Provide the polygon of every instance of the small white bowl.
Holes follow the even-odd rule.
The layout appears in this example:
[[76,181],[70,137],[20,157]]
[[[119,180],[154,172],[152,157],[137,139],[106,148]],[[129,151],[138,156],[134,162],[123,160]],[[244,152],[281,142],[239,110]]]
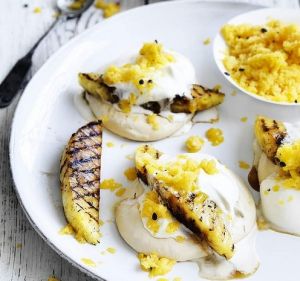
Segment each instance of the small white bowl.
[[[285,23],[289,23],[300,24],[300,9],[290,9],[268,8],[256,10],[236,16],[227,22],[229,24],[243,24],[262,25],[272,19],[277,19]],[[223,76],[242,92],[247,94],[256,99],[266,102],[279,105],[299,106],[300,103],[296,103],[280,102],[272,101],[250,92],[243,88],[229,76],[224,73],[227,71],[223,63],[223,60],[227,49],[227,45],[219,31],[214,40],[213,47],[214,58],[217,65]]]

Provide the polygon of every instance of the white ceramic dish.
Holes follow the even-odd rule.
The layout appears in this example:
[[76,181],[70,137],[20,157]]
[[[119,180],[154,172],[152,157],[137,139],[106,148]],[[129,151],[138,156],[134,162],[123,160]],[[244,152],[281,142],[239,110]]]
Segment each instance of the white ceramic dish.
[[[245,13],[237,16],[231,19],[226,23],[231,24],[242,24],[263,25],[271,19],[277,19],[283,22],[288,23],[295,23],[300,25],[300,11],[296,9],[266,8]],[[233,79],[229,76],[225,75],[226,69],[223,63],[223,60],[227,49],[227,45],[219,31],[214,40],[213,50],[214,54],[215,61],[219,69],[225,78],[233,84],[237,88],[241,91],[259,100],[270,103],[282,105],[299,106],[299,103],[277,102],[266,99],[248,91],[243,88]]]
[[[37,232],[42,236],[49,245],[73,264],[94,277],[112,281],[123,281],[148,280],[147,274],[139,269],[136,253],[127,246],[120,237],[113,222],[106,221],[113,219],[112,207],[117,198],[108,191],[101,192],[101,216],[105,223],[101,230],[103,237],[99,245],[80,244],[71,236],[61,236],[58,231],[66,224],[63,212],[58,177],[58,170],[60,155],[70,135],[86,122],[79,113],[74,104],[74,98],[81,90],[77,82],[77,72],[82,71],[95,71],[131,48],[138,48],[143,42],[156,39],[164,43],[167,47],[183,53],[191,59],[195,65],[199,81],[204,85],[212,87],[217,84],[222,84],[222,89],[227,95],[224,103],[219,109],[221,120],[213,126],[223,129],[226,141],[218,147],[212,147],[209,143],[205,144],[203,151],[214,155],[246,180],[247,172],[238,167],[238,160],[252,162],[252,124],[257,113],[263,113],[269,116],[292,122],[299,119],[299,111],[294,107],[283,107],[261,102],[239,92],[237,96],[231,96],[233,88],[220,74],[215,65],[211,45],[205,45],[201,42],[209,37],[213,38],[223,24],[236,15],[252,10],[258,7],[242,4],[189,1],[163,3],[131,10],[105,21],[82,34],[60,49],[40,70],[31,81],[24,92],[15,115],[12,130],[10,147],[11,165],[17,196],[28,218]],[[257,246],[261,261],[261,265],[257,273],[247,280],[277,280],[294,281],[299,274],[300,238],[268,231],[259,233]],[[104,136],[102,171],[102,179],[112,178],[128,186],[123,174],[124,169],[134,164],[125,156],[133,152],[138,143],[125,140],[105,131]],[[204,135],[210,124],[198,124],[186,135],[153,143],[157,148],[168,153],[184,153],[183,144],[188,135]],[[199,280],[196,263],[179,263],[167,277],[170,281],[176,276],[182,277],[182,281]],[[114,247],[118,251],[114,254],[100,254],[108,247]],[[82,258],[89,258],[97,264],[94,268],[82,262]],[[110,149],[104,144],[110,140],[116,145]],[[244,123],[240,122],[240,117],[248,116],[248,122]]]

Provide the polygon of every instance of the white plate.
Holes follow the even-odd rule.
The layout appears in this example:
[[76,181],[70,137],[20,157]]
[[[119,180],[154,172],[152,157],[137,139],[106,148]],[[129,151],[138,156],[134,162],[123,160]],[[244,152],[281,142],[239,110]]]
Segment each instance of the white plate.
[[[297,9],[289,9],[269,8],[261,9],[238,15],[227,22],[229,24],[243,24],[262,25],[266,23],[271,19],[277,19],[285,23],[295,23],[300,25],[300,11]],[[226,69],[223,63],[224,57],[226,53],[227,47],[226,43],[219,31],[214,40],[214,44],[213,49],[215,61],[219,69],[225,78],[241,91],[259,100],[275,104],[294,106],[299,106],[300,104],[296,103],[281,102],[277,102],[270,100],[266,99],[248,91],[243,88],[233,79],[229,76],[225,75]]]
[[[215,148],[206,143],[203,151],[213,154],[246,180],[247,172],[238,168],[238,160],[252,161],[252,124],[256,114],[262,113],[288,121],[295,121],[300,112],[294,107],[284,108],[258,101],[246,95],[231,96],[232,88],[216,68],[213,57],[212,46],[201,43],[208,37],[213,38],[223,24],[235,15],[247,12],[257,7],[243,4],[223,3],[203,3],[195,1],[162,3],[132,10],[109,19],[82,34],[59,50],[40,70],[31,81],[24,92],[16,112],[13,124],[10,147],[11,165],[17,194],[24,210],[34,227],[50,246],[75,265],[96,278],[101,277],[110,281],[131,280],[147,280],[147,274],[139,269],[136,253],[127,246],[120,237],[114,223],[107,223],[102,227],[103,239],[99,245],[79,244],[72,236],[61,236],[58,232],[66,223],[63,212],[58,177],[58,168],[60,155],[70,135],[86,122],[78,112],[74,104],[74,95],[79,94],[81,90],[77,82],[77,72],[82,71],[94,71],[132,48],[137,48],[145,41],[159,40],[167,46],[188,56],[195,64],[198,78],[203,84],[210,87],[222,83],[223,90],[227,95],[224,103],[220,108],[221,121],[213,126],[223,128],[226,142]],[[294,280],[299,274],[300,238],[268,231],[259,233],[257,246],[261,261],[260,270],[248,280]],[[113,178],[128,186],[123,174],[124,169],[134,164],[124,156],[133,152],[137,144],[105,132],[103,149],[102,179]],[[195,263],[179,263],[167,277],[171,280],[176,276],[180,276],[184,280],[199,280]],[[156,147],[168,153],[179,153],[184,151],[183,145],[187,135],[153,143]],[[101,215],[104,220],[113,218],[112,207],[116,199],[108,190],[101,193]],[[188,135],[203,135],[211,125],[206,124],[197,124]],[[82,263],[81,258],[90,258],[96,263],[97,267],[91,267]],[[118,249],[116,254],[100,255],[108,246]],[[107,148],[105,144],[108,140],[115,143],[115,147]],[[247,123],[240,122],[240,118],[245,116],[249,118]]]

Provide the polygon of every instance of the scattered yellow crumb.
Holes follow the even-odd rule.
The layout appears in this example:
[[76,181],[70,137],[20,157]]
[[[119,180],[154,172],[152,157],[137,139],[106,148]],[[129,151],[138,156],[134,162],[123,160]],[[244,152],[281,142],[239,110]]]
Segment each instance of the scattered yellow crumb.
[[197,136],[191,136],[186,140],[185,145],[188,152],[193,153],[200,151],[202,149],[204,142],[204,141],[201,137]]
[[69,224],[68,224],[65,226],[61,229],[60,228],[59,234],[62,235],[72,235],[78,242],[82,244],[87,243],[85,238],[84,238],[80,232],[76,233],[72,226]]
[[279,199],[277,203],[282,206],[285,204],[284,200],[280,199],[280,201]]
[[92,267],[96,267],[96,263],[92,260],[88,258],[81,258],[81,260],[84,264]]
[[182,243],[185,241],[185,237],[183,236],[177,235],[179,236],[176,236],[175,240],[177,241],[175,242]]
[[33,12],[37,14],[40,14],[42,11],[41,7],[37,7],[35,8],[34,8]]
[[152,115],[147,115],[146,119],[147,123],[151,126],[153,130],[159,130],[159,123],[157,119],[157,115],[155,114],[150,114]]
[[48,281],[61,281],[59,279],[53,276],[52,276],[48,278]]
[[105,250],[111,254],[115,254],[116,253],[116,249],[111,247],[110,247]]
[[250,92],[269,100],[281,102],[297,103],[300,99],[300,58],[299,47],[300,29],[299,25],[286,23],[281,22],[277,20],[271,20],[263,25],[238,24],[238,25],[227,24],[222,27],[221,32],[228,47],[228,52],[223,61],[225,67],[235,81],[243,88]]
[[114,15],[120,11],[120,4],[116,2],[107,3],[106,1],[102,0],[96,0],[95,5],[95,7],[102,10],[104,18],[106,18],[110,17]]
[[257,220],[257,226],[259,230],[265,230],[269,229],[269,224],[263,219],[265,218],[259,217]]
[[239,160],[239,167],[242,169],[248,170],[250,167],[250,165],[246,162],[241,160],[240,162]]
[[107,141],[106,146],[110,148],[113,147],[114,147],[114,143],[112,142],[108,142]]
[[22,247],[22,243],[17,243],[16,246],[17,249],[21,249]]
[[99,226],[100,226],[104,225],[104,221],[100,219],[99,220]]
[[86,1],[87,0],[75,0],[77,1],[73,1],[68,7],[69,9],[74,10],[80,10],[84,5]]
[[132,181],[133,181],[137,178],[136,169],[135,167],[131,167],[127,169],[124,172],[124,174],[127,179],[127,180]]
[[180,277],[176,277],[172,280],[175,281],[182,281],[182,280]]
[[291,194],[290,197],[289,195],[287,201],[290,202],[294,200],[294,198]]
[[130,113],[131,111],[131,106],[129,102],[127,101],[129,100],[122,99],[124,100],[120,100],[118,104],[119,107],[123,113]]
[[120,189],[116,191],[115,195],[119,197],[123,196],[126,191],[126,188],[120,188]]
[[159,201],[158,194],[154,191],[150,191],[148,192],[147,192],[143,201],[142,207],[140,212],[142,218],[146,219],[146,225],[149,230],[154,233],[154,234],[158,232],[160,228],[159,220],[162,219],[171,219],[172,218],[170,213],[166,206],[162,205]]
[[178,231],[179,227],[180,227],[180,223],[176,221],[175,221],[168,223],[168,224],[166,228],[166,233],[171,234],[177,231]]
[[207,45],[211,43],[211,39],[210,38],[206,38],[203,42],[204,45]]
[[155,254],[151,254],[147,255],[139,252],[138,256],[142,270],[149,272],[149,277],[152,277],[166,274],[171,271],[176,261],[163,257],[159,257]]
[[114,179],[110,178],[112,179],[107,179],[103,180],[100,184],[100,189],[106,189],[112,191],[114,191],[119,188],[123,185],[117,182]]
[[212,175],[218,173],[218,170],[216,166],[216,161],[212,159],[211,160],[207,160],[205,159],[201,161],[200,166],[207,174]]
[[266,196],[269,195],[269,191],[268,190],[264,190],[263,194]]
[[157,281],[168,281],[168,279],[166,278],[161,278],[157,279]]
[[277,185],[274,185],[272,188],[273,193],[274,192],[278,192],[280,189],[281,188]]
[[69,224],[67,224],[67,225],[60,229],[59,234],[62,235],[73,235],[74,233],[74,231],[73,227]]
[[234,89],[231,93],[231,96],[236,96],[237,95],[237,91],[235,90]]
[[220,144],[224,141],[224,138],[222,130],[217,128],[209,128],[211,129],[207,130],[205,135],[208,140],[210,141],[213,146],[216,146]]
[[103,115],[99,117],[101,118],[100,119],[103,123],[104,124],[108,122],[109,121],[109,117],[107,115]]
[[278,151],[277,149],[276,157],[285,165],[281,168],[285,175],[283,179],[283,187],[287,188],[291,188],[299,190],[300,188],[300,177],[299,173],[300,169],[300,163],[299,159],[300,151],[300,141],[296,141],[291,144],[286,144],[279,146]]
[[248,121],[248,117],[243,117],[239,119],[241,120],[239,121],[243,122],[247,122]]
[[57,11],[53,13],[52,16],[52,17],[57,18],[61,15],[61,13]]

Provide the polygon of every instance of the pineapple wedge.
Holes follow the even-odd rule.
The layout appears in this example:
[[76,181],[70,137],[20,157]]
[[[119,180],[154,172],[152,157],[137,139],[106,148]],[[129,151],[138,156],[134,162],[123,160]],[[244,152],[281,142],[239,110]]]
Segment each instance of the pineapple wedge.
[[[202,111],[218,105],[222,103],[225,95],[217,90],[209,89],[199,85],[194,84],[192,90],[192,100],[185,98],[187,97],[176,96],[171,104],[171,111],[174,113],[194,113],[198,111]],[[115,88],[114,87],[110,87],[103,82],[101,75],[94,73],[79,73],[78,78],[80,84],[84,89],[86,91],[94,96],[98,96],[104,100],[113,103],[119,102],[119,97],[113,93]],[[155,101],[142,105],[140,105],[148,109]]]
[[99,210],[100,192],[99,188],[100,180],[101,156],[102,138],[102,126],[100,121],[95,122],[91,122],[81,128],[75,133],[71,137],[62,155],[60,166],[60,179],[63,205],[66,218],[75,231],[78,238],[83,239],[92,244],[97,244],[100,238],[99,225]]
[[158,193],[163,202],[168,208],[174,217],[188,228],[202,241],[206,241],[209,246],[217,253],[229,259],[233,256],[234,248],[234,244],[232,238],[223,221],[221,215],[221,211],[215,203],[208,198],[206,194],[202,193],[180,193],[171,187],[165,185],[163,181],[158,180],[156,176],[158,171],[156,169],[158,160],[162,154],[162,153],[150,146],[146,145],[139,147],[136,152],[136,164],[137,174],[140,179]]
[[281,144],[287,133],[286,129],[284,125],[281,121],[277,121],[263,116],[258,116],[255,122],[254,130],[256,139],[261,149],[271,161],[275,164],[279,164],[276,155],[278,149]]
[[198,111],[202,111],[213,107],[218,105],[222,103],[225,95],[217,90],[209,89],[202,86],[194,84],[192,90],[192,95],[193,99],[192,100],[182,97],[176,96],[171,105],[171,111],[175,113],[194,113]]

